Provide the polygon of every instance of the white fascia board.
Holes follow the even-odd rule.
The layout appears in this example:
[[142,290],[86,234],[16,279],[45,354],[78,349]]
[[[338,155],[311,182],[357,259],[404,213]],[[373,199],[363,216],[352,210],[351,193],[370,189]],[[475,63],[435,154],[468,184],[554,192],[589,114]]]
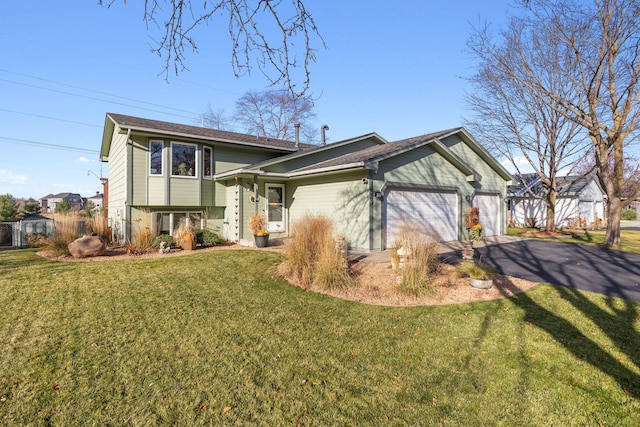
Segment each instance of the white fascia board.
[[355,162],[353,163],[345,164],[343,165],[326,167],[297,172],[294,172],[286,174],[289,177],[295,177],[307,175],[312,175],[321,173],[336,172],[345,170],[352,169],[364,168],[364,162]]

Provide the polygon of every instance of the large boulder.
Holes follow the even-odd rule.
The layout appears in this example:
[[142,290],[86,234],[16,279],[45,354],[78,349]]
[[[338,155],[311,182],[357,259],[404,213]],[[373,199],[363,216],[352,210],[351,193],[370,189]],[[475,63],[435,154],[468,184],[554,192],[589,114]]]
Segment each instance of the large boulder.
[[106,244],[97,236],[84,236],[70,243],[68,246],[69,253],[75,258],[93,257],[103,255],[106,251]]

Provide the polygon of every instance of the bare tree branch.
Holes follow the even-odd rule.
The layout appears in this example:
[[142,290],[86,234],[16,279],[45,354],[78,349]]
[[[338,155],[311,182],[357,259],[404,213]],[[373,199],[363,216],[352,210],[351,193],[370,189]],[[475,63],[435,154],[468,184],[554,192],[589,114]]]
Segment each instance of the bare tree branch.
[[[268,80],[271,85],[285,87],[295,96],[303,96],[309,88],[312,63],[316,61],[317,46],[326,46],[313,17],[301,0],[217,0],[212,2],[191,0],[144,0],[144,20],[148,29],[153,26],[161,35],[152,51],[163,58],[165,79],[169,79],[170,69],[177,75],[187,68],[187,52],[198,52],[196,29],[214,24],[219,20],[227,23],[231,46],[231,63],[234,75],[239,77],[257,68]],[[99,0],[99,4],[112,5],[116,0]]]

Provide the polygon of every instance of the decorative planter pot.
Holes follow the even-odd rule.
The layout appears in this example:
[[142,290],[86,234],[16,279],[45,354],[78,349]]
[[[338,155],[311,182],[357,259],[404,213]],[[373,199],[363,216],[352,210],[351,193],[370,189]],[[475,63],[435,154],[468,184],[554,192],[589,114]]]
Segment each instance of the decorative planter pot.
[[260,248],[267,247],[268,245],[269,234],[261,236],[254,236],[255,242],[256,247]]
[[469,278],[470,279],[470,283],[472,287],[480,289],[487,289],[491,288],[493,284],[493,280],[483,280],[479,279]]
[[183,251],[184,250],[188,250],[186,251],[193,250],[194,250],[196,246],[196,240],[192,238],[193,239],[189,240],[185,239],[182,244]]

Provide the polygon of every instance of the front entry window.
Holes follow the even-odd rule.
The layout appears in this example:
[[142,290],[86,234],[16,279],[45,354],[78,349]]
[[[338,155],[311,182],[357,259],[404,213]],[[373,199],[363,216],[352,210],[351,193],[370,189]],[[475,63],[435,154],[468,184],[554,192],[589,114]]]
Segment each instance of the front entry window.
[[285,188],[283,184],[266,184],[266,194],[267,198],[266,203],[266,213],[268,224],[268,230],[271,232],[285,232],[285,213],[284,204]]

